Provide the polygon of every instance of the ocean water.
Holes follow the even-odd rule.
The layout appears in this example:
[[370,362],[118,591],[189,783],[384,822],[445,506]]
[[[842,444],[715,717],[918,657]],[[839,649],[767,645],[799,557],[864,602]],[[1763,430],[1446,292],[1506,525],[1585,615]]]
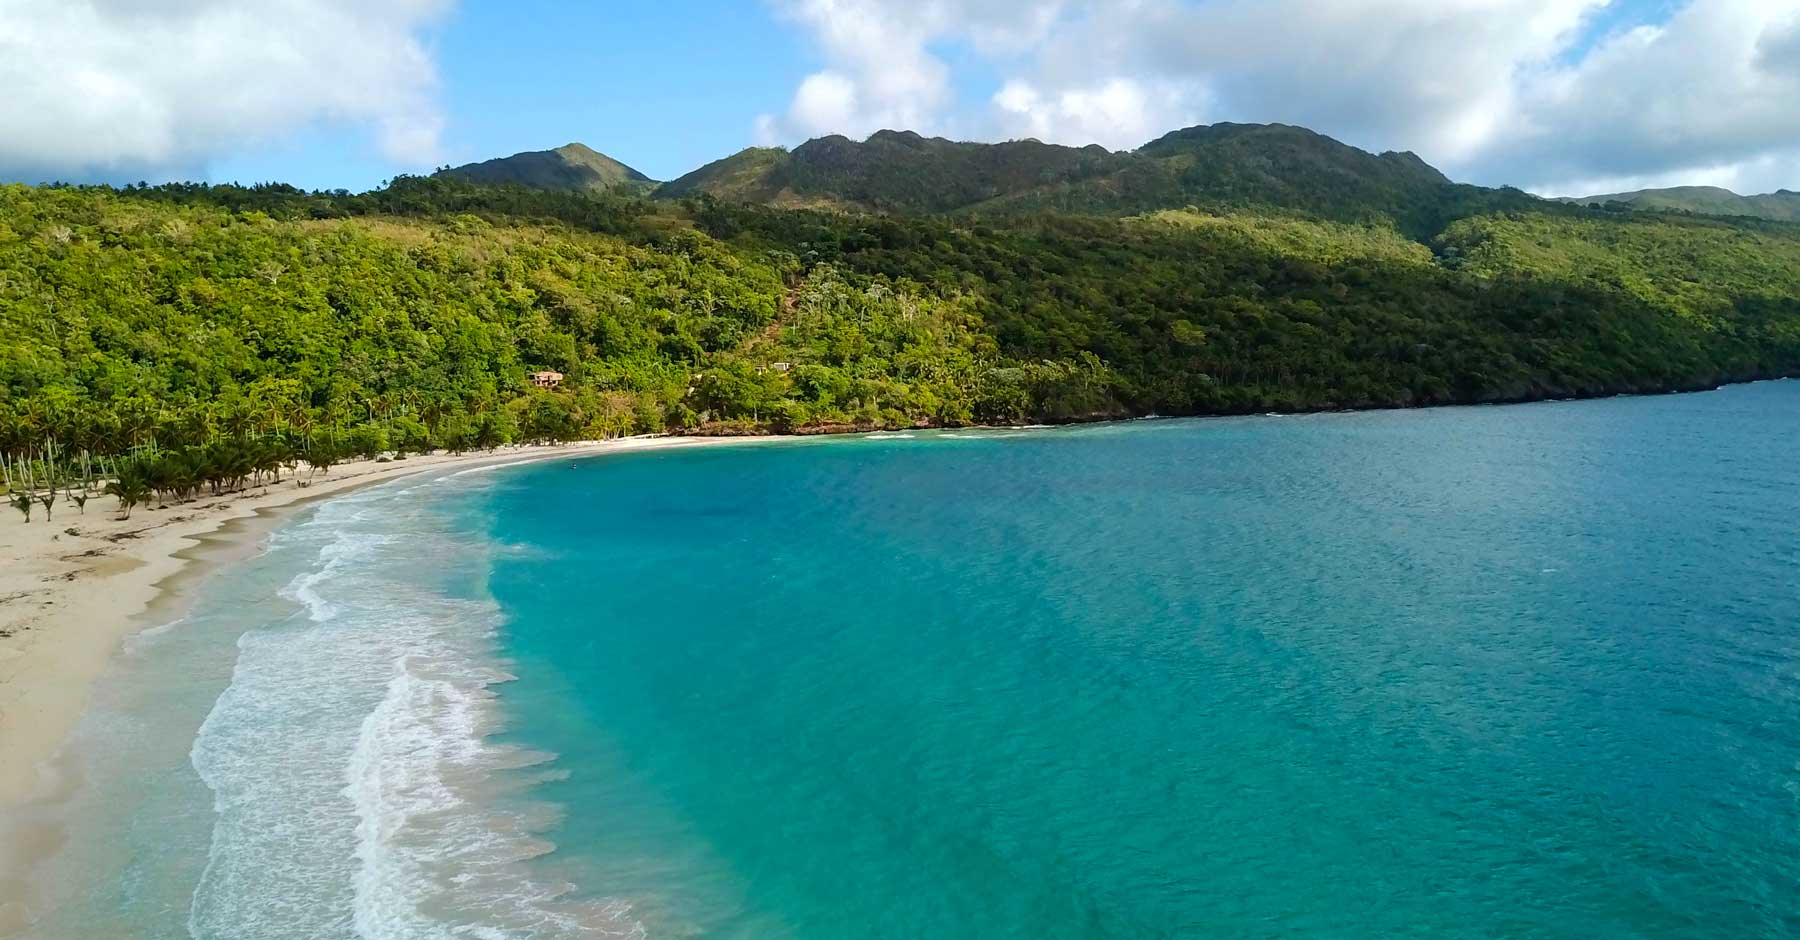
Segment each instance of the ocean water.
[[1409,412],[1143,422],[1053,430],[943,432],[643,453],[410,480],[321,504],[278,532],[267,554],[216,576],[190,618],[135,642],[81,733],[87,781],[71,805],[81,821],[55,865],[63,896],[41,935],[233,938],[887,937],[1800,938],[1800,382],[1682,396]]

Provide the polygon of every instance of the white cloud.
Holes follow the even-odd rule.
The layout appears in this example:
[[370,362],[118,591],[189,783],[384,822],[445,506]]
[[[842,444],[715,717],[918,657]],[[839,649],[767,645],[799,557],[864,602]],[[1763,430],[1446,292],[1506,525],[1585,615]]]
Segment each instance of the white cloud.
[[438,158],[442,119],[436,103],[436,72],[419,31],[444,13],[450,0],[268,0],[254,4],[225,0],[0,0],[0,163],[0,171],[68,174],[187,170],[307,126],[325,124],[368,126],[383,155],[401,165],[427,167]]
[[1113,77],[1085,87],[1068,87],[1047,95],[1025,80],[1010,80],[993,97],[995,120],[1005,137],[1031,137],[1049,142],[1077,145],[1098,143],[1113,149],[1131,149],[1162,133],[1196,122],[1190,94],[1178,87],[1151,87],[1131,78]]
[[[1059,142],[1131,147],[1184,124],[1218,120],[1299,123],[1370,149],[1413,149],[1459,178],[1560,190],[1594,181],[1695,179],[1753,188],[1800,185],[1800,0],[1683,0],[1675,4],[1628,5],[1625,0],[796,0],[780,8],[815,36],[837,83],[828,109],[802,88],[784,116],[764,118],[765,136],[789,142],[830,131],[859,137],[884,125],[986,138],[1032,136]],[[985,109],[967,107],[946,61],[968,59],[1001,80]]]
[[979,54],[1004,58],[1041,43],[1065,4],[1062,0],[784,0],[775,4],[782,14],[805,27],[817,40],[829,68],[806,77],[784,115],[763,115],[758,121],[759,135],[767,140],[791,140],[835,132],[860,137],[882,128],[909,129],[929,133],[949,130],[955,124],[948,110],[952,99],[951,68],[930,50],[933,45],[946,40],[966,43]]
[[1800,160],[1800,41],[1800,0],[1694,0],[1665,23],[1633,29],[1601,43],[1578,62],[1548,74],[1522,92],[1517,132],[1479,156],[1478,169],[1527,168],[1536,172],[1525,180],[1551,186],[1558,180],[1584,175],[1665,178],[1673,172],[1754,187],[1768,182],[1800,187],[1792,172]]
[[859,113],[857,84],[852,80],[834,72],[823,72],[808,77],[797,92],[790,113],[790,119],[810,128],[843,127],[855,124],[864,119]]

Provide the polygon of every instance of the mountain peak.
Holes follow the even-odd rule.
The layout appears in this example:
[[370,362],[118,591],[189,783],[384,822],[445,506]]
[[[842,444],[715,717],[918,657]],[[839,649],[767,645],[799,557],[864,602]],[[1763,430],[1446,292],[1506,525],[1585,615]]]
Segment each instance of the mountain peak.
[[441,171],[436,175],[488,184],[508,183],[553,190],[604,190],[622,186],[633,187],[652,182],[646,175],[579,142],[572,142],[551,150],[525,152]]
[[[1452,182],[1416,155],[1405,151],[1375,155],[1299,126],[1220,123],[1176,130],[1133,151],[1111,152],[1100,146],[1072,147],[1026,139],[997,143],[955,141],[904,130],[880,129],[859,142],[838,134],[808,140],[789,152],[746,151],[698,170],[657,190],[660,196],[674,198],[704,193],[726,201],[847,208],[899,213],[1017,214],[1046,210],[1119,216],[1187,205],[1223,206],[1266,205],[1327,217],[1359,221],[1386,216],[1406,230],[1430,234],[1438,230],[1438,208],[1451,194]],[[1507,194],[1495,197],[1508,205],[1528,197]]]
[[569,159],[584,160],[589,160],[595,157],[604,157],[604,155],[580,142],[576,141],[554,148],[551,152]]

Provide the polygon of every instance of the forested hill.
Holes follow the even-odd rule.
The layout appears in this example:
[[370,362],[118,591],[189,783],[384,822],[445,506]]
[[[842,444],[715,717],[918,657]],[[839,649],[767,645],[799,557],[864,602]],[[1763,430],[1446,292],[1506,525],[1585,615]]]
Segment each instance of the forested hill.
[[666,198],[685,198],[704,193],[722,201],[796,207],[860,209],[901,214],[941,213],[1006,217],[1051,210],[1065,213],[1125,216],[1191,205],[1215,209],[1278,208],[1341,221],[1391,220],[1416,237],[1429,237],[1450,221],[1479,210],[1525,209],[1542,203],[1520,191],[1456,185],[1412,153],[1371,154],[1303,128],[1281,125],[1216,124],[1173,132],[1132,152],[1110,152],[1097,146],[1074,148],[1030,140],[993,144],[957,142],[905,132],[880,131],[861,143],[835,136],[809,141],[790,152],[767,148],[748,150],[663,185],[657,193]]
[[1572,198],[1566,198],[1561,201],[1587,205],[1603,206],[1616,203],[1632,209],[1655,210],[1719,216],[1736,216],[1795,222],[1800,222],[1800,193],[1786,190],[1760,195],[1744,196],[1723,188],[1695,186],[1642,190],[1633,192]]
[[581,143],[571,143],[553,150],[524,152],[507,157],[440,170],[438,176],[484,184],[515,184],[538,189],[566,191],[626,189],[640,191],[652,190],[656,184],[642,173]]
[[[1381,218],[1345,221],[1297,211],[1167,210],[1124,218],[1039,213],[990,217],[862,214],[483,185],[455,179],[404,178],[372,194],[304,193],[289,187],[0,188],[0,453],[144,451],[250,440],[366,453],[685,429],[737,433],[1485,402],[1708,387],[1724,381],[1800,374],[1800,231],[1788,226],[1570,208],[1467,214],[1422,242]],[[1379,158],[1402,180],[1426,176],[1404,156]],[[531,372],[563,372],[559,388],[532,388]]]

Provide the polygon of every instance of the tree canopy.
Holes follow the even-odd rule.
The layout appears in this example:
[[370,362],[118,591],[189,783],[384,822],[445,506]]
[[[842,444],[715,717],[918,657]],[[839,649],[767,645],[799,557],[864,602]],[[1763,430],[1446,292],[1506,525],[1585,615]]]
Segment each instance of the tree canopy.
[[[1418,238],[1391,216],[1246,206],[1166,210],[1127,219],[1035,213],[1005,216],[881,215],[729,204],[705,195],[682,201],[407,177],[373,193],[307,192],[283,186],[0,187],[0,454],[27,454],[52,446],[103,455],[276,437],[302,450],[322,435],[414,450],[676,430],[746,433],[1498,401],[1691,388],[1800,371],[1800,229],[1780,223],[1691,219],[1564,206],[1474,211]],[[1400,179],[1423,175],[1401,155],[1383,155]],[[532,388],[537,369],[564,373],[557,389]]]

